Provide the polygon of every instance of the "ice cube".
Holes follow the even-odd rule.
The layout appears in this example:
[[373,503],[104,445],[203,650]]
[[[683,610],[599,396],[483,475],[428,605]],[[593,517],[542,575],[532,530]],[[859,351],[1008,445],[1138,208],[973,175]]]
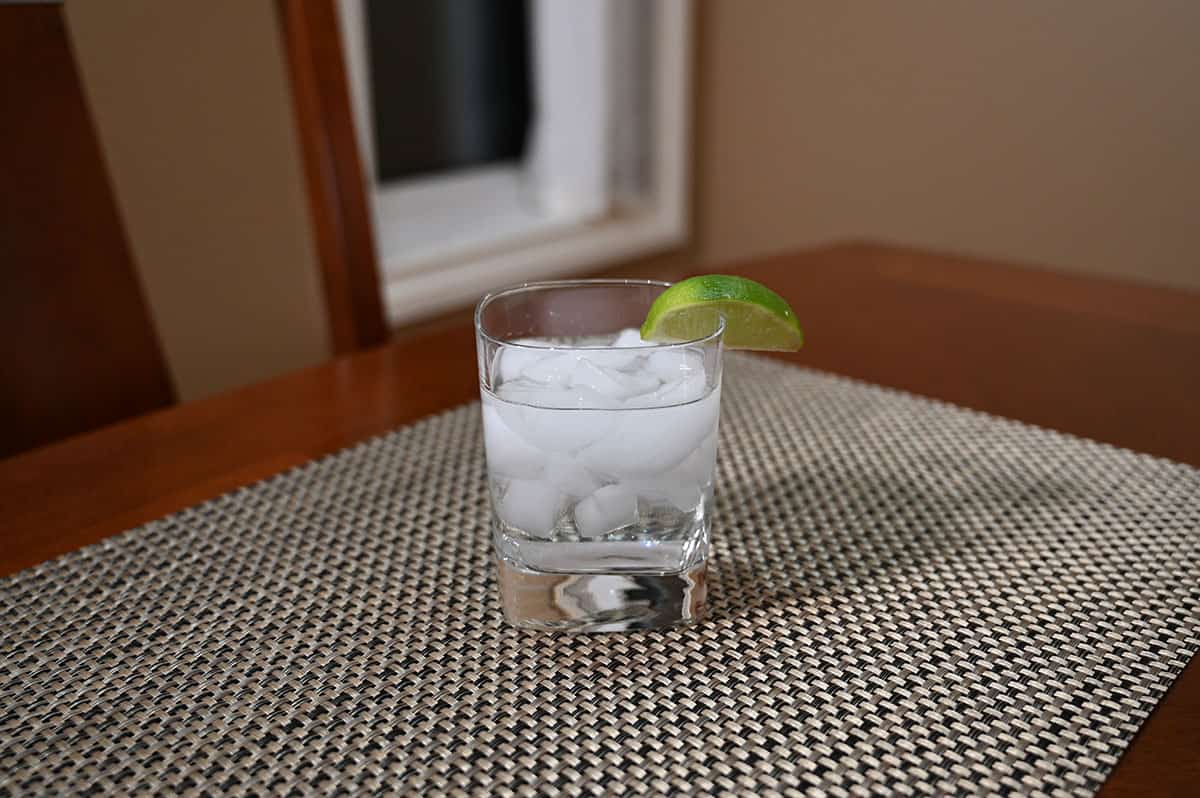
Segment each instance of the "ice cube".
[[634,328],[628,328],[621,331],[611,345],[618,348],[623,347],[641,347],[654,345],[651,342],[644,341],[641,337],[639,330]]
[[634,369],[645,357],[644,347],[653,346],[650,342],[643,342],[637,330],[631,328],[624,330],[617,335],[610,348],[589,348],[580,350],[582,356],[595,365],[608,369],[627,371]]
[[524,366],[520,374],[524,379],[543,384],[559,387],[567,386],[571,376],[578,363],[578,356],[574,353],[560,352],[544,356]]
[[665,407],[693,402],[703,396],[707,388],[707,380],[702,370],[662,384],[659,388],[652,392],[631,397],[626,401],[627,406],[648,408]]
[[512,480],[500,491],[496,506],[497,513],[502,520],[509,525],[517,528],[534,537],[547,537],[554,528],[562,512],[564,496],[553,484],[537,480]]
[[637,494],[630,487],[619,484],[612,484],[600,488],[577,504],[574,515],[577,528],[582,538],[595,538],[635,522],[637,515]]
[[583,466],[570,457],[562,455],[551,455],[546,466],[546,478],[565,494],[576,497],[585,497],[600,487],[600,481]]
[[599,349],[585,350],[581,357],[594,365],[616,371],[634,369],[644,354],[634,347],[626,349]]
[[656,394],[658,401],[665,406],[694,402],[702,397],[707,387],[707,381],[703,372],[698,370],[674,382],[664,383]]
[[717,446],[717,431],[715,430],[703,441],[701,445],[687,457],[677,470],[683,473],[686,478],[697,483],[706,483],[712,480],[715,468],[715,462]]
[[690,349],[673,348],[654,352],[647,360],[646,368],[664,383],[671,383],[703,372],[703,356],[697,351]]
[[652,392],[659,388],[660,382],[655,376],[643,373],[628,373],[605,367],[598,366],[590,360],[588,356],[580,358],[570,376],[570,386],[589,388],[607,397],[621,399]]
[[611,398],[620,399],[624,391],[624,386],[613,373],[596,365],[589,357],[585,356],[577,360],[570,375],[569,382],[570,387],[585,387]]
[[546,460],[546,455],[528,443],[510,429],[495,406],[495,400],[485,397],[482,410],[485,450],[489,471],[494,474],[515,478],[534,478],[542,474]]
[[716,450],[716,430],[710,435],[677,466],[664,474],[638,482],[639,493],[644,496],[665,499],[678,509],[684,511],[694,509],[699,502],[703,491],[713,478]]
[[495,392],[498,397],[510,403],[518,403],[538,408],[547,408],[581,410],[617,409],[623,406],[621,401],[583,385],[572,387],[557,388],[537,383],[523,378],[501,386]]
[[608,415],[619,416],[619,424],[580,452],[577,458],[592,471],[618,478],[650,477],[660,475],[683,462],[716,428],[721,393],[718,388],[700,400],[670,407],[643,409],[630,409]]
[[532,446],[546,453],[575,451],[591,444],[609,434],[619,421],[619,414],[610,410],[620,406],[619,401],[604,396],[586,387],[567,389],[534,388],[526,381],[522,380],[499,387],[497,394],[502,401],[496,404],[497,410],[508,427]]
[[665,500],[679,510],[684,511],[692,510],[699,504],[703,485],[680,473],[680,469],[675,469],[667,475],[661,478],[649,479],[639,484],[639,494],[644,497]]
[[[501,348],[496,354],[496,363],[493,370],[493,382],[497,384],[518,379],[525,370],[544,358],[554,350],[516,346]],[[530,344],[535,343],[536,339],[525,338],[516,340],[510,343],[519,344]]]

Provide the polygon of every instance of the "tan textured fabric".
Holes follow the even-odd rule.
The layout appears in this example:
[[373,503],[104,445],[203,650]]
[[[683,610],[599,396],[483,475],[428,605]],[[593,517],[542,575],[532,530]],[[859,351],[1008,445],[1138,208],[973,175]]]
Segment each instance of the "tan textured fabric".
[[710,608],[701,624],[667,631],[572,637],[514,630],[503,625],[496,603],[478,405],[462,407],[0,581],[0,793],[76,792],[229,794],[307,792],[513,795],[824,794],[997,792],[1091,794],[1199,643],[1200,472],[1191,468],[830,376],[735,355],[726,371]]

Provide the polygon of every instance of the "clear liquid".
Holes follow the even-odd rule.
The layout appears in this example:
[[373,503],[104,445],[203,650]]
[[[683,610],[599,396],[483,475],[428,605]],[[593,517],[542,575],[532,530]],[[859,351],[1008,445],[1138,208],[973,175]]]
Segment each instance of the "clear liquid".
[[547,408],[505,400],[486,390],[483,394],[485,437],[494,515],[494,541],[498,556],[512,567],[530,572],[574,574],[680,573],[694,568],[707,557],[720,394],[719,386],[695,401],[664,407],[603,409]]

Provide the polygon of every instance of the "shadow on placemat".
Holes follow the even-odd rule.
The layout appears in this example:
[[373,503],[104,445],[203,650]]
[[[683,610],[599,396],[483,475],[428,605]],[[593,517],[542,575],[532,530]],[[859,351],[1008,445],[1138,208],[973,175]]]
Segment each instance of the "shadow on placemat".
[[[850,589],[855,585],[942,566],[955,556],[1007,558],[1033,535],[1040,540],[1053,539],[1054,532],[1045,528],[1043,520],[1093,502],[1105,505],[1108,500],[1077,481],[1057,475],[1021,473],[1005,469],[985,470],[978,479],[964,478],[964,472],[932,461],[920,464],[921,470],[887,467],[886,463],[864,462],[857,472],[846,472],[835,459],[798,464],[804,469],[767,483],[735,482],[720,491],[714,533],[716,552],[710,574],[710,611],[714,618],[761,606]],[[764,550],[759,561],[742,552],[760,551],[766,527],[787,529],[790,533],[787,558],[795,567],[779,569],[769,558],[774,554]],[[838,495],[833,503],[812,494],[817,483]],[[804,502],[824,501],[823,506],[805,509]]]

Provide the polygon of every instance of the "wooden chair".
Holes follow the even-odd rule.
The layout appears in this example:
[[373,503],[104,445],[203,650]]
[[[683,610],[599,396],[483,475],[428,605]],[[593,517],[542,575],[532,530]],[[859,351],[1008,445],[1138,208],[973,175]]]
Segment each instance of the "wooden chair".
[[0,206],[0,457],[174,403],[175,398],[159,344],[134,267],[67,37],[61,4],[0,4]]
[[337,13],[333,0],[278,0],[278,9],[291,79],[294,111],[303,154],[316,241],[335,353],[343,353],[382,343],[388,336],[380,295],[380,277],[360,156],[358,152]]
[[[165,362],[131,255],[69,41],[61,3],[18,3],[0,6],[0,227],[0,457],[168,405],[176,401]],[[332,0],[277,0],[313,225],[334,354],[343,354],[381,343],[387,339],[368,202],[357,149],[336,12]]]

